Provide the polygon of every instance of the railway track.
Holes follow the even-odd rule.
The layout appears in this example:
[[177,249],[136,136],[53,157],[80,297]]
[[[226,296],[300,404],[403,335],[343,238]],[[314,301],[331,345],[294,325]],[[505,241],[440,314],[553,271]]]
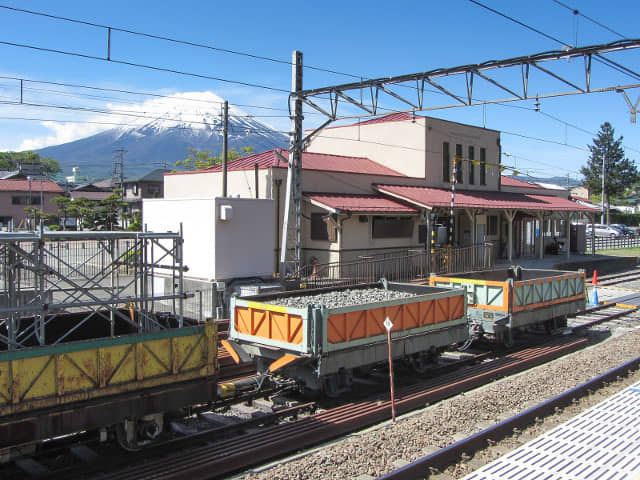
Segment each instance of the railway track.
[[[388,397],[379,395],[365,400],[359,400],[295,421],[290,420],[312,407],[308,405],[281,408],[279,413],[251,419],[240,425],[210,427],[199,431],[191,431],[187,428],[179,428],[181,435],[173,439],[163,448],[162,444],[141,452],[123,454],[119,452],[94,453],[91,446],[74,445],[70,442],[60,447],[61,457],[66,452],[80,461],[58,469],[40,468],[38,459],[27,459],[17,467],[27,475],[10,478],[35,478],[46,472],[46,478],[62,478],[69,480],[76,478],[150,478],[146,475],[157,470],[159,478],[183,478],[185,468],[192,479],[211,478],[211,472],[222,475],[308,447],[388,419],[391,413]],[[398,389],[397,412],[401,414],[459,393],[554,358],[586,345],[587,340],[564,337],[548,345],[530,348],[492,360],[486,360],[487,353],[478,354],[477,359],[485,358],[483,363],[448,373],[442,367],[435,378]],[[626,318],[637,309],[628,305],[612,303],[586,309],[570,320],[568,325],[575,331],[609,325],[613,322],[628,322],[624,325],[640,324],[640,315],[636,315],[630,324]],[[240,370],[240,376],[256,371],[253,364],[235,365],[225,351],[221,350],[218,357],[221,367],[221,375],[229,379],[235,370]],[[145,469],[125,468],[134,464],[145,464]],[[283,424],[266,427],[279,419],[285,419]],[[167,457],[166,450],[182,453]],[[96,451],[101,452],[103,448],[96,444]],[[225,438],[224,444],[217,441],[221,438]]]
[[598,285],[604,286],[617,285],[628,282],[633,281],[640,280],[640,269],[634,269],[626,272],[602,276],[598,278]]
[[[568,319],[567,326],[574,331],[578,331],[586,329],[590,329],[598,331],[609,330],[619,327],[627,327],[631,328],[640,325],[640,314],[635,314],[638,310],[638,306],[621,302],[615,302],[607,303],[589,308],[576,314],[576,316]],[[640,293],[637,298],[640,300]]]
[[378,480],[414,480],[423,478],[434,470],[441,470],[460,461],[462,456],[470,458],[480,451],[510,435],[516,430],[520,430],[545,417],[551,415],[560,409],[564,408],[573,403],[579,398],[586,395],[608,383],[627,375],[640,366],[640,356],[615,368],[597,377],[536,406],[466,438],[378,478]]
[[[294,421],[253,430],[247,433],[229,438],[222,442],[212,443],[212,438],[191,438],[177,439],[172,442],[169,456],[166,449],[159,452],[154,449],[138,453],[134,456],[120,455],[119,467],[107,460],[60,471],[47,478],[62,478],[69,480],[78,478],[117,479],[140,479],[145,478],[168,479],[188,478],[195,480],[220,476],[245,469],[253,465],[287,455],[306,448],[389,419],[391,415],[388,395],[378,395],[364,400],[353,402]],[[587,340],[564,337],[553,341],[543,346],[528,348],[491,361],[487,361],[417,384],[398,389],[396,396],[396,410],[399,415],[490,382],[502,377],[530,368],[581,348],[587,344]],[[123,464],[134,465],[124,468]]]

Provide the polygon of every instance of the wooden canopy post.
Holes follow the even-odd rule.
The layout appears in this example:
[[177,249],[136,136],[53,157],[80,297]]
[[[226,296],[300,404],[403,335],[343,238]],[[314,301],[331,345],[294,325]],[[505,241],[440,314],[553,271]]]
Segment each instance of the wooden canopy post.
[[540,223],[539,232],[539,249],[538,253],[539,259],[543,259],[544,257],[544,213],[542,212],[536,212],[535,217],[536,215],[536,217]]
[[505,210],[504,213],[508,221],[508,260],[511,262],[513,259],[513,223],[517,210]]

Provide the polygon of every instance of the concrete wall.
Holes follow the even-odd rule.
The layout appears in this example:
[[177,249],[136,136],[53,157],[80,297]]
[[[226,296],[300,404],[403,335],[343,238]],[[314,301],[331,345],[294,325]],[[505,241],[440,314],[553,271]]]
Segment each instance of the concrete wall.
[[[222,196],[222,172],[191,172],[165,175],[164,194],[165,198],[198,198]],[[227,173],[227,193],[229,197],[255,198],[255,174],[253,170],[231,171]],[[269,169],[260,169],[258,175],[259,179],[258,186],[260,198],[270,198]]]

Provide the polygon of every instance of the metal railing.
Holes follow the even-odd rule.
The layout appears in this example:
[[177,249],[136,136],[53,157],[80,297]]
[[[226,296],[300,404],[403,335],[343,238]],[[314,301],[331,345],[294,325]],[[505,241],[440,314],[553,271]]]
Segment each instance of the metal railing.
[[464,271],[489,269],[495,266],[495,255],[492,243],[484,243],[467,247],[455,248],[443,248],[435,249],[431,252],[423,250],[408,250],[404,253],[363,256],[354,261],[307,265],[299,272],[301,281],[308,287],[337,286],[346,286],[374,282],[383,277],[391,281],[406,282],[426,280],[430,273],[440,274]]
[[[173,233],[158,234],[143,232],[46,232],[0,233],[0,350],[59,343],[73,338],[81,329],[94,328],[113,336],[122,329],[144,332],[166,328],[167,324],[155,317],[155,302],[166,300],[171,302],[178,326],[182,326],[185,295],[183,290],[182,235]],[[163,272],[171,278],[171,290],[158,295],[154,290],[155,279],[158,272]]]
[[[640,235],[626,235],[618,237],[595,237],[595,250],[614,249],[630,248],[635,247],[640,247]],[[586,253],[589,254],[592,248],[592,239],[590,236],[586,238]]]

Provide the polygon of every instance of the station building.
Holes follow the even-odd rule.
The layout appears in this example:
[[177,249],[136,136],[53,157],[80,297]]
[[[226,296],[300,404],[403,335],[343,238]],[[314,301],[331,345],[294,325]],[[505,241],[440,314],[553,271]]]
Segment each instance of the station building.
[[[493,130],[422,116],[399,113],[350,125],[327,128],[309,142],[302,156],[303,179],[302,246],[304,264],[349,261],[361,256],[426,248],[431,241],[430,230],[436,232],[435,241],[461,247],[490,242],[497,258],[543,257],[550,243],[560,242],[561,253],[569,256],[571,251],[584,251],[584,237],[578,229],[572,232],[571,223],[579,214],[591,220],[598,211],[570,200],[568,191],[549,189],[501,175],[501,155],[500,132]],[[232,197],[268,198],[275,200],[275,237],[274,267],[278,265],[280,238],[284,207],[288,151],[275,149],[232,161],[228,163],[227,193]],[[164,194],[167,199],[205,198],[222,195],[222,165],[217,165],[203,170],[167,173],[164,177]],[[453,238],[448,238],[451,224]]]

